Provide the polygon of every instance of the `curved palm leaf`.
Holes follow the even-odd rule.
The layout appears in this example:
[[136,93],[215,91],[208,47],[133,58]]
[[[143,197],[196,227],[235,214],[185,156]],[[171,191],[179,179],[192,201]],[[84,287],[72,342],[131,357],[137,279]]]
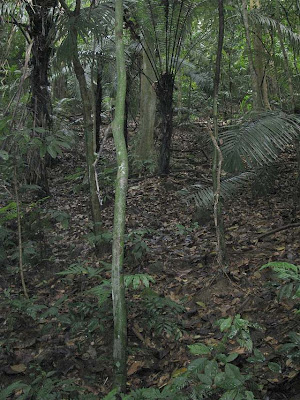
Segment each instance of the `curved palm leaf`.
[[[255,172],[245,172],[236,176],[225,179],[221,182],[221,199],[225,200],[233,196],[232,195],[237,193],[249,185],[249,183],[253,180],[255,176]],[[214,193],[212,187],[204,187],[199,190],[194,194],[192,196],[194,199],[197,207],[203,209],[208,209],[212,208],[214,201]],[[193,186],[197,188],[197,184]]]
[[257,23],[264,27],[270,28],[275,31],[278,27],[279,28],[283,36],[288,39],[293,46],[297,49],[300,49],[300,35],[288,27],[272,18],[268,16],[262,14],[257,10],[252,10],[250,14],[251,18]]
[[279,154],[287,145],[291,144],[300,131],[299,118],[295,116],[289,116],[282,113],[266,113],[258,119],[246,122],[235,128],[224,132],[220,134],[220,138],[223,143],[222,147],[222,151],[224,159],[224,169],[229,172],[233,173],[268,164],[277,159]]

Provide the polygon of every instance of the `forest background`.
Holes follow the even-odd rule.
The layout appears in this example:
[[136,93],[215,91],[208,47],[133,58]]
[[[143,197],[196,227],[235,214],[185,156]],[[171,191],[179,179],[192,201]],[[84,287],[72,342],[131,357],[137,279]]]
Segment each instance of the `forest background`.
[[1,187],[0,229],[1,299],[1,399],[228,399],[299,399],[300,339],[299,324],[300,270],[299,222],[300,174],[300,60],[300,2],[295,0],[213,0],[135,0],[121,1],[21,0],[1,2],[0,11],[1,55],[0,59],[1,99],[0,141]]

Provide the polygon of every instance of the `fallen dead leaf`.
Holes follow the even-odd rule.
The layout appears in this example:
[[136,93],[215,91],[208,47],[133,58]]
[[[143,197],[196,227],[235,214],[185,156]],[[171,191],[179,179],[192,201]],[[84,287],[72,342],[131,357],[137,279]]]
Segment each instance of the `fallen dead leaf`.
[[17,373],[21,373],[25,372],[27,368],[25,364],[18,364],[10,366],[11,370]]
[[140,369],[144,366],[144,362],[142,361],[134,361],[133,363],[128,370],[128,376],[130,376],[137,372]]

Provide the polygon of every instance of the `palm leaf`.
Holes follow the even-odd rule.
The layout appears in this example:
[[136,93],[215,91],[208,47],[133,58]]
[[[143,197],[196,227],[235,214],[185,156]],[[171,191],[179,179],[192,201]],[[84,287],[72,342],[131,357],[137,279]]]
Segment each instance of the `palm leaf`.
[[267,113],[256,119],[243,123],[235,128],[224,132],[220,134],[220,138],[223,142],[222,149],[224,160],[224,169],[229,172],[237,172],[244,171],[250,168],[256,168],[270,163],[277,159],[280,152],[285,149],[287,145],[291,144],[299,132],[299,121],[296,116],[289,116],[282,113]]
[[290,41],[290,42],[294,47],[296,49],[300,49],[300,35],[288,27],[272,18],[268,16],[262,14],[257,10],[252,10],[250,14],[250,18],[251,17],[253,21],[257,23],[263,27],[266,27],[271,29],[275,31],[279,28],[283,36]]
[[[255,172],[245,172],[236,176],[225,179],[221,181],[221,198],[224,200],[229,199],[233,194],[237,193],[249,185],[249,183],[253,180],[255,176]],[[214,193],[212,187],[206,187],[202,188],[192,195],[195,201],[197,207],[203,209],[211,209],[213,205],[214,201]],[[197,188],[197,184],[193,186]]]

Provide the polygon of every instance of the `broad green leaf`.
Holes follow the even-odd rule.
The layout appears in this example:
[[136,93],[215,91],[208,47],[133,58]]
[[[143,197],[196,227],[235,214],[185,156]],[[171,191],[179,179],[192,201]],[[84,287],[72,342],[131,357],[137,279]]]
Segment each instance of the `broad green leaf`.
[[211,348],[201,343],[197,343],[199,344],[189,345],[188,347],[191,353],[195,355],[201,355],[210,354],[211,352]]
[[239,355],[238,353],[231,353],[231,354],[227,356],[226,361],[226,362],[230,362],[236,359]]
[[220,327],[221,332],[223,332],[227,330],[231,327],[232,323],[232,317],[228,317],[228,318],[221,320]]
[[272,362],[269,362],[268,364],[268,368],[273,372],[277,373],[281,373],[281,368],[280,364]]
[[9,153],[3,150],[0,150],[0,158],[1,158],[6,161],[9,159]]

